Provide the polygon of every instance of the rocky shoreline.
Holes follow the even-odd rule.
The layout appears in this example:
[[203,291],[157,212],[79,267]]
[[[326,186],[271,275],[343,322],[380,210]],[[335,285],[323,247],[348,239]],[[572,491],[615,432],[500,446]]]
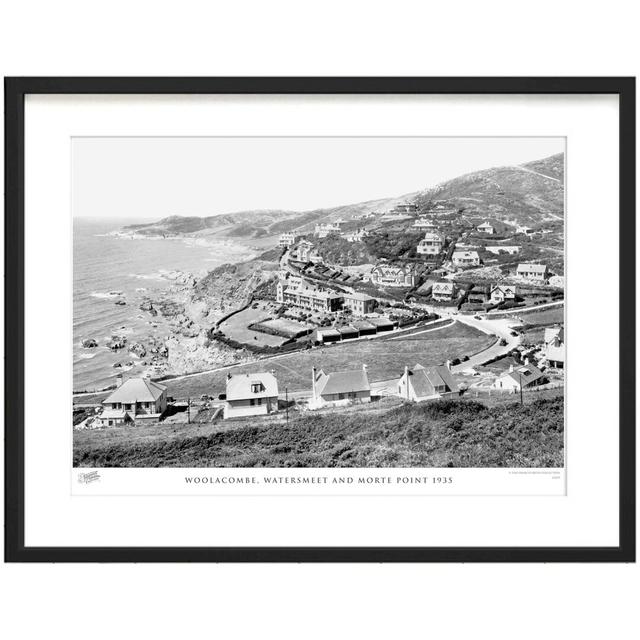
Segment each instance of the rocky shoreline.
[[242,263],[221,265],[201,277],[188,272],[175,271],[164,274],[164,278],[170,282],[169,286],[155,291],[145,291],[135,303],[140,311],[138,318],[145,319],[149,330],[147,335],[138,334],[134,341],[128,337],[125,330],[113,334],[109,340],[100,344],[97,338],[89,336],[83,339],[82,346],[87,351],[103,346],[115,353],[123,353],[123,361],[114,363],[113,369],[127,371],[137,366],[154,378],[181,375],[252,360],[254,356],[247,351],[234,349],[209,339],[209,331],[222,318],[230,312],[245,305],[257,286],[274,278],[276,265],[255,259]]

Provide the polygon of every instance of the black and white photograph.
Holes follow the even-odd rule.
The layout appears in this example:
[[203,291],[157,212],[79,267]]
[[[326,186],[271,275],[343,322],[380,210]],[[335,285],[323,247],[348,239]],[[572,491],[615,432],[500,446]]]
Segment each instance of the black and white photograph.
[[81,137],[71,139],[73,242],[73,467],[78,468],[138,467],[225,468],[514,468],[563,469],[565,465],[565,376],[571,375],[565,353],[565,187],[565,137]]

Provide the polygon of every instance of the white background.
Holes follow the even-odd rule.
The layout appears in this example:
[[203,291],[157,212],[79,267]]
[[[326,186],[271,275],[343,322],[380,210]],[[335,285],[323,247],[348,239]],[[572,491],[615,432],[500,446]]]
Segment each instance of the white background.
[[[593,389],[593,352],[584,346],[593,343],[591,295],[593,291],[608,291],[607,339],[598,341],[598,360],[608,363],[607,383],[617,389],[617,295],[607,269],[593,270],[593,247],[616,254],[618,231],[615,216],[603,227],[602,210],[617,209],[618,110],[616,96],[267,96],[28,96],[25,113],[25,228],[26,232],[25,299],[25,542],[27,546],[290,546],[615,546],[618,542],[618,448],[616,424],[617,397],[596,396],[592,402],[583,402],[585,389]],[[59,302],[72,299],[70,212],[74,207],[70,193],[70,138],[75,135],[254,135],[260,132],[266,135],[546,135],[567,137],[567,314],[567,447],[568,491],[566,497],[544,476],[529,476],[526,490],[518,476],[505,476],[506,489],[497,488],[492,470],[470,470],[477,492],[464,482],[464,474],[452,474],[462,495],[447,497],[392,495],[356,497],[347,489],[340,500],[283,496],[237,499],[206,496],[180,498],[174,494],[176,470],[111,470],[101,480],[105,493],[122,493],[121,481],[129,476],[129,498],[119,501],[106,495],[83,499],[69,494],[70,426],[42,419],[42,406],[50,416],[68,415],[71,392],[71,307]],[[42,309],[57,309],[47,316],[47,331],[57,339],[47,343],[47,361],[56,363],[61,372],[42,386]],[[55,269],[42,269],[35,257],[45,254],[53,244],[61,257]],[[149,480],[157,478],[160,496],[149,500]],[[513,497],[516,482],[528,498]]]
[[[510,2],[429,3],[419,2],[326,2],[303,7],[300,2],[230,3],[137,3],[117,1],[93,7],[81,2],[14,3],[1,14],[0,59],[3,75],[475,75],[634,75],[638,74],[637,23],[629,2],[587,3],[540,2],[520,6]],[[11,638],[203,637],[246,638],[254,636],[286,638],[344,637],[559,638],[631,637],[638,626],[637,608],[640,573],[637,566],[578,565],[430,566],[22,566],[1,567],[0,621]]]

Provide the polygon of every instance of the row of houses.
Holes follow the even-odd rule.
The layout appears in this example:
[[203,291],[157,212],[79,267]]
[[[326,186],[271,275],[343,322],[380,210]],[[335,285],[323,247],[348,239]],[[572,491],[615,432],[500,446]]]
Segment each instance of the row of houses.
[[[467,294],[471,300],[484,303],[485,302],[499,303],[515,299],[517,291],[516,285],[495,284],[489,287],[473,287]],[[434,301],[439,302],[445,302],[452,301],[458,298],[460,294],[460,289],[454,282],[446,281],[435,282],[432,286],[431,296]]]
[[[273,371],[260,373],[231,375],[227,377],[224,417],[229,418],[265,415],[276,413],[279,409],[278,402],[278,382]],[[311,396],[308,403],[309,409],[345,406],[350,404],[367,403],[371,402],[371,386],[365,364],[360,369],[327,373],[323,370],[312,366],[311,375]],[[413,368],[406,366],[403,373],[394,386],[394,392],[398,397],[414,402],[419,402],[439,399],[459,394],[460,390],[451,373],[449,365],[444,365],[425,367],[417,363]]]
[[[146,378],[132,378],[123,383],[120,375],[117,387],[103,402],[103,411],[97,418],[98,425],[106,427],[121,426],[130,423],[158,422],[167,410],[167,390],[165,386]],[[273,371],[227,375],[223,413],[225,419],[276,414],[280,410],[278,381]],[[355,403],[367,403],[371,401],[371,387],[368,377],[367,368],[364,364],[360,369],[327,373],[312,366],[311,395],[308,404],[309,409],[343,406]],[[446,364],[426,367],[418,363],[412,368],[405,366],[403,373],[392,387],[394,395],[407,401],[418,402],[440,399],[460,394],[460,389],[451,372],[450,362]],[[512,366],[492,383],[493,388],[513,392],[544,384],[547,378],[540,369],[526,361],[523,365]],[[553,328],[545,339],[550,339],[547,348],[559,349],[563,344],[563,329]],[[551,366],[564,366],[564,352],[563,348],[561,363],[557,362]]]
[[331,222],[316,224],[315,227],[314,234],[320,238],[323,238],[327,236],[332,233],[340,233],[342,229],[344,222],[341,218]]

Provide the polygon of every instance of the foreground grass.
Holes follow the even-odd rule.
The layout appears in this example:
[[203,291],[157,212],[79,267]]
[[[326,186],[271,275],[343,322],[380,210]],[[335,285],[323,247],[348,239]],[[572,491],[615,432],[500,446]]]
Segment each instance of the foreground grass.
[[562,467],[564,458],[564,399],[560,396],[547,399],[536,399],[522,406],[515,402],[503,402],[490,408],[476,400],[448,400],[417,405],[394,403],[349,411],[308,413],[292,419],[288,426],[279,418],[273,422],[249,421],[197,427],[197,431],[184,435],[177,429],[148,433],[143,437],[135,437],[135,428],[129,430],[132,437],[126,442],[126,433],[85,432],[74,437],[74,465],[106,467],[157,467],[162,466],[209,467]]

